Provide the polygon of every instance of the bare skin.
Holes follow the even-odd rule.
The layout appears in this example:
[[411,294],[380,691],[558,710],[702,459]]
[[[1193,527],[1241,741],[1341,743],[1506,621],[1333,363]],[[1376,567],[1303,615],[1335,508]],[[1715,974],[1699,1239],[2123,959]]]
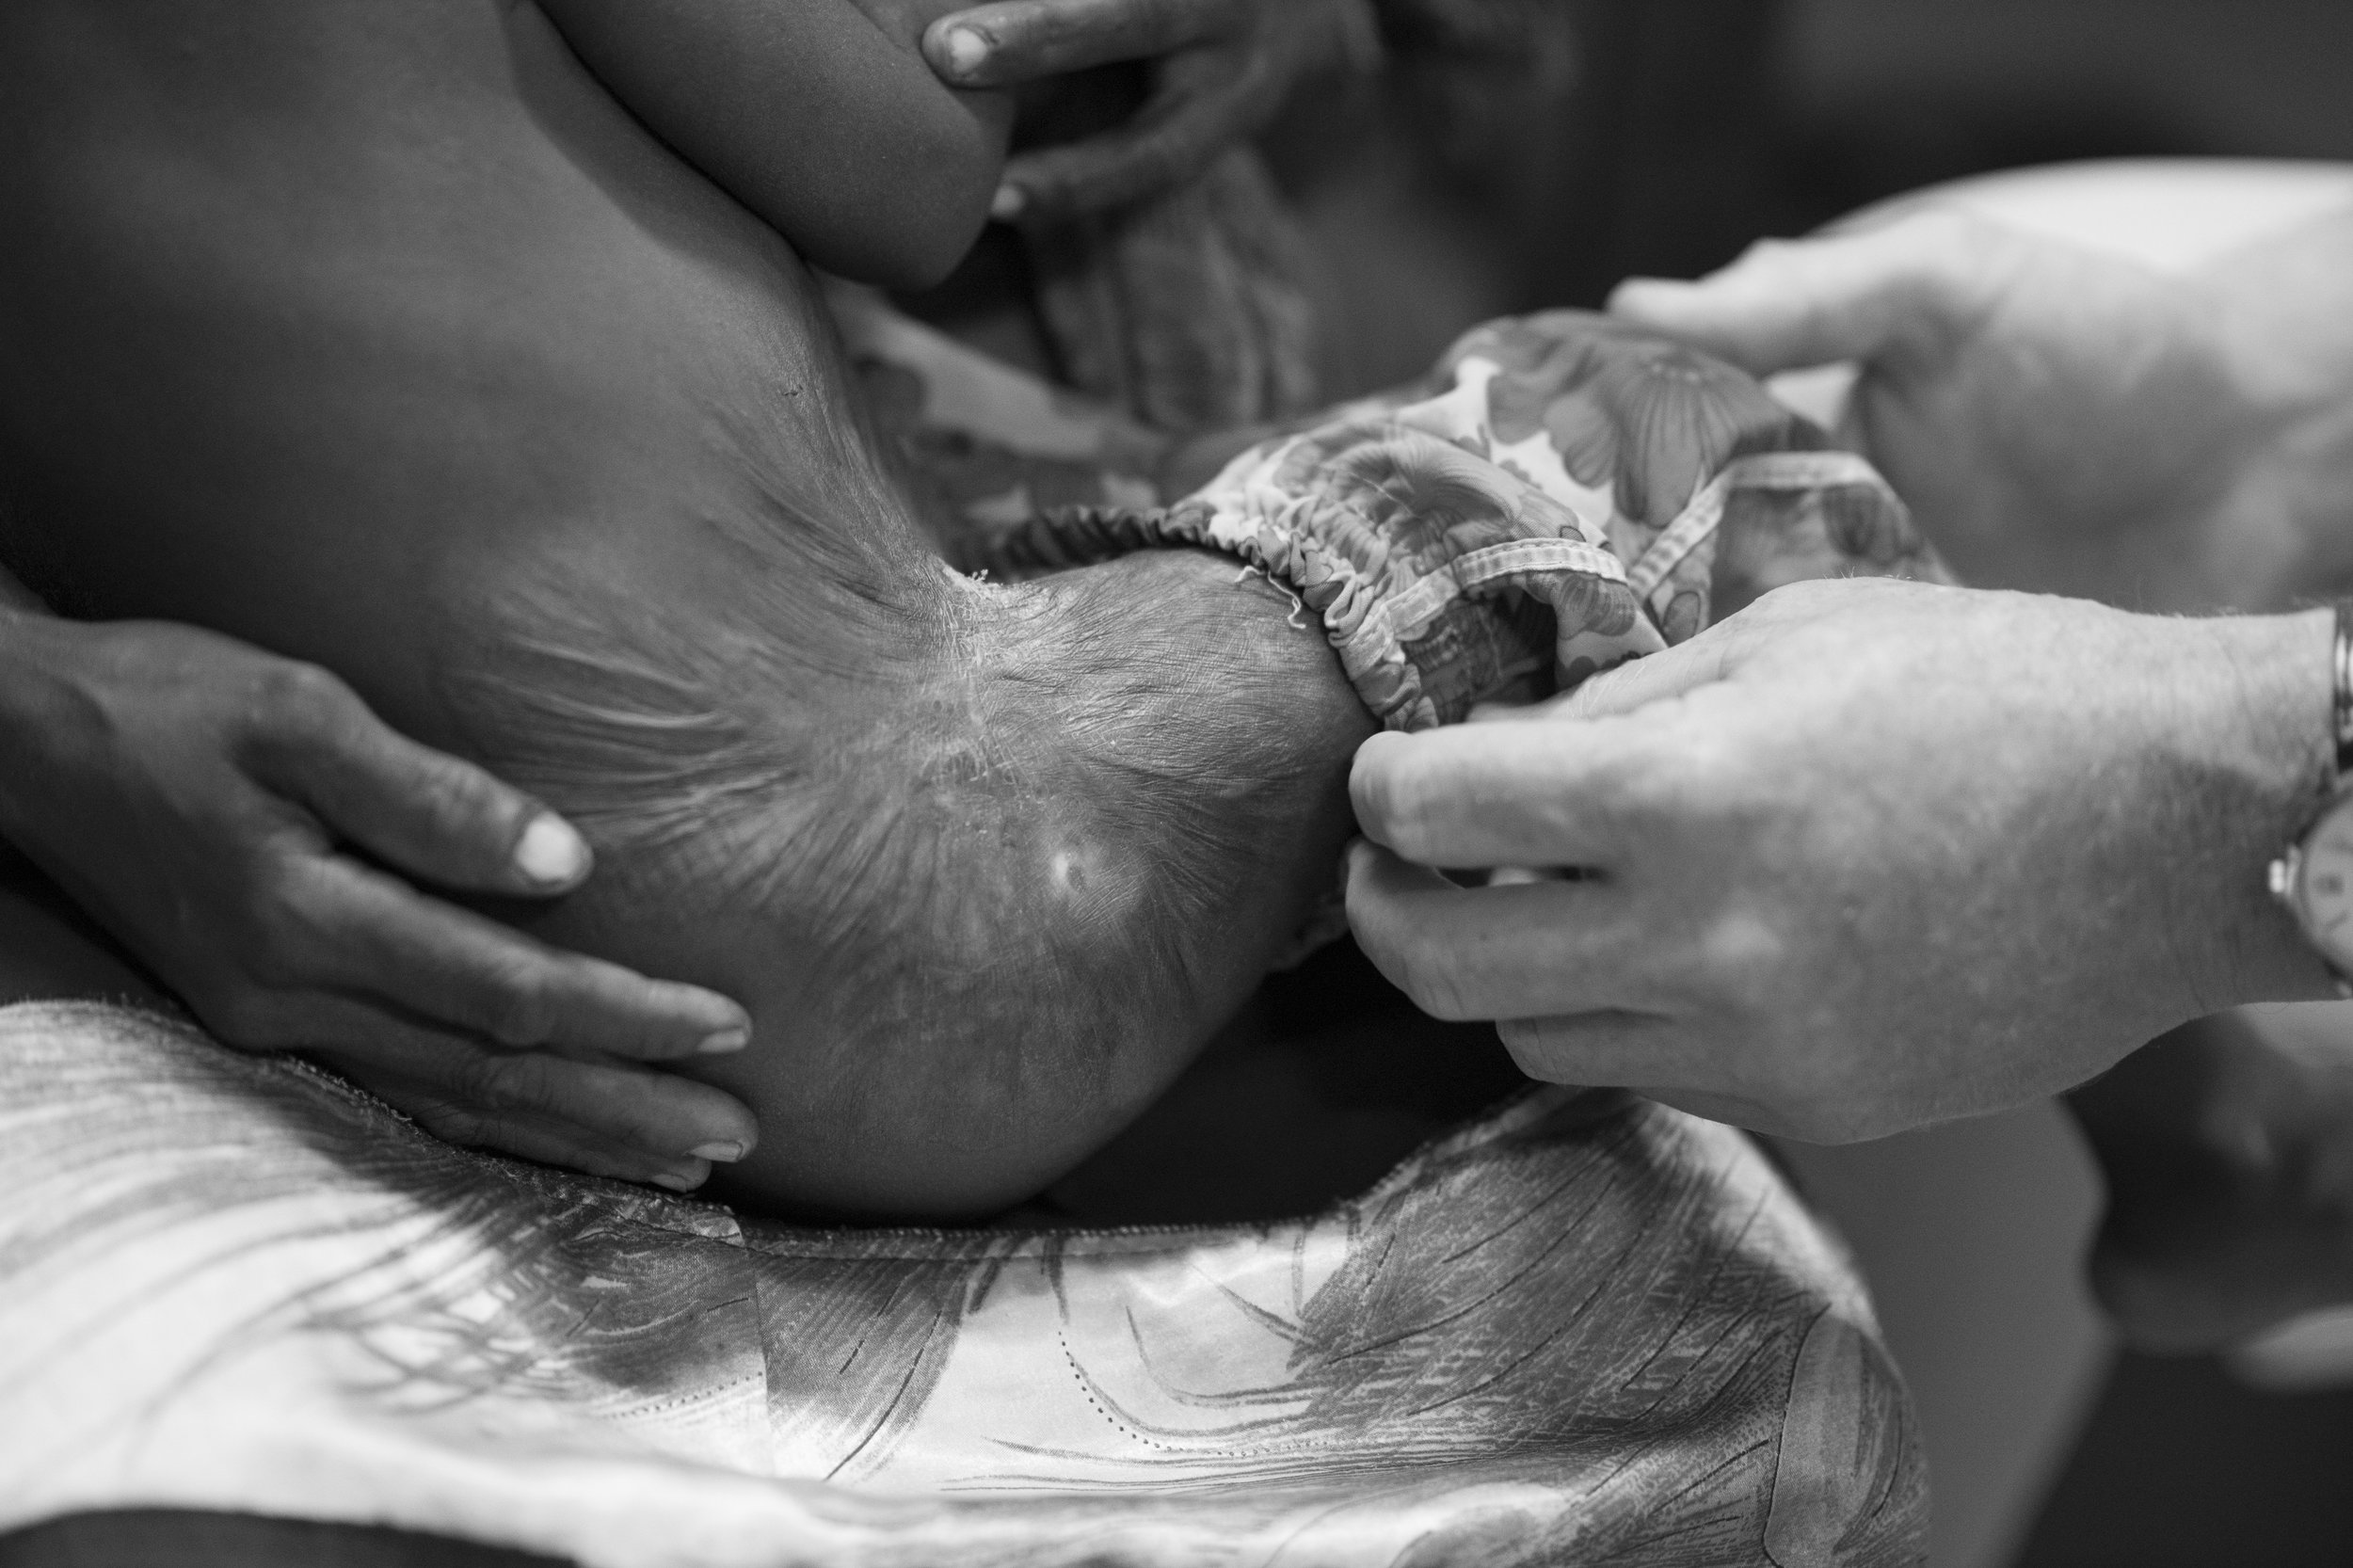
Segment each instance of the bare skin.
[[663,140],[785,235],[811,264],[857,280],[914,289],[939,282],[969,248],[984,219],[1005,153],[1014,104],[1008,92],[952,88],[937,80],[916,47],[925,24],[952,8],[950,0],[772,0],[715,6],[685,0],[543,0],[542,8],[591,70]]
[[[1973,581],[2080,594],[2123,607],[2182,612],[2292,609],[2353,583],[2353,184],[2345,166],[2190,163],[2035,171],[1919,195],[1813,239],[1764,245],[1708,280],[1627,283],[1612,303],[1619,313],[1701,343],[1761,374],[1850,358],[1858,363],[1852,428],[1958,567]],[[2353,1118],[2342,1048],[2309,1049],[2283,1014],[2259,1011],[2185,1023],[2070,1098],[2109,1177],[2109,1210],[2093,1261],[2092,1284],[2127,1339],[2148,1350],[2208,1350],[2308,1308],[2353,1298],[2353,1237],[2345,1176]],[[2304,954],[2275,911],[2252,907],[2264,861],[2304,824],[2251,816],[2234,884],[2189,905],[2270,939],[2286,964]],[[2201,1011],[2244,998],[2317,994],[2286,975],[2265,984],[2209,983],[2196,998]],[[2159,984],[2118,1012],[2150,1032],[2179,1019],[2139,1010]],[[2201,841],[2227,841],[2237,824],[2217,822]],[[2178,851],[2152,850],[2150,866],[2180,862]]]
[[[397,736],[326,672],[184,625],[68,622],[34,606],[0,613],[0,743],[12,761],[0,782],[0,835],[39,864],[145,967],[78,993],[147,999],[160,979],[225,1043],[255,1050],[306,1048],[363,1072],[398,1107],[445,1137],[593,1172],[689,1189],[758,1137],[750,1113],[724,1093],[641,1064],[744,1046],[749,1020],[727,1000],[548,948],[426,889],[529,900],[576,892],[591,864],[587,844],[544,807],[476,768]],[[45,995],[24,973],[0,974],[0,998]],[[38,941],[9,963],[48,950]]]
[[[1680,646],[1609,673],[1517,721],[1372,739],[1358,756],[1352,784],[1363,830],[1348,895],[1355,933],[1385,972],[1442,1017],[1499,1019],[1506,1044],[1531,1075],[1557,1081],[1629,1086],[1715,1118],[1817,1142],[1851,1141],[2013,1106],[2080,1084],[2167,1029],[2227,1005],[2326,996],[2327,971],[2265,887],[2265,865],[2308,819],[2329,778],[2329,616],[2170,620],[2057,598],[1855,579],[1785,586]],[[1427,867],[1578,867],[1581,879],[1463,889]]]
[[1133,119],[1080,141],[1024,151],[1009,163],[993,206],[996,216],[1063,219],[1117,209],[1183,181],[1272,120],[1302,79],[1355,53],[1361,58],[1379,48],[1374,21],[1362,0],[1000,0],[972,8],[940,5],[922,38],[922,51],[945,82],[970,88],[1016,87],[1116,62],[1148,62],[1153,87]]
[[1853,410],[1858,436],[1964,578],[1977,584],[2078,595],[2150,611],[2278,610],[2352,581],[2346,499],[2353,463],[2353,210],[2328,212],[2191,267],[2159,268],[1939,206],[1931,195],[1919,210],[1848,232],[1758,246],[1734,265],[1698,283],[1632,280],[1611,301],[1618,314],[1701,344],[1760,375],[1852,359],[1864,368]]
[[[575,622],[652,634],[685,628],[720,667],[727,648],[780,639],[800,675],[781,688],[744,680],[724,694],[819,776],[864,789],[884,749],[928,737],[943,760],[998,744],[987,726],[1056,690],[1037,633],[1103,595],[1162,607],[1158,661],[1183,712],[1214,711],[1182,693],[1194,607],[1260,640],[1246,655],[1296,707],[1272,715],[1329,784],[1304,795],[1303,829],[1273,847],[1263,885],[1222,893],[1192,1000],[1083,1061],[943,1059],[911,1028],[904,1050],[843,1057],[833,1032],[863,1004],[835,992],[821,914],[693,895],[763,845],[716,841],[659,850],[600,842],[596,881],[549,912],[500,911],[549,940],[742,1000],[754,1018],[750,1050],[694,1067],[758,1111],[763,1141],[734,1175],[734,1193],[835,1213],[984,1212],[1037,1188],[1104,1141],[1162,1089],[1243,997],[1321,885],[1345,830],[1345,760],[1368,724],[1321,639],[1288,629],[1289,603],[1206,558],[1153,557],[1016,593],[961,584],[925,551],[841,409],[847,387],[806,274],[781,238],[663,149],[596,84],[536,9],[465,0],[413,6],[186,4],[164,25],[140,8],[102,13],[66,3],[15,8],[0,26],[9,203],[42,238],[2,260],[10,298],[40,303],[8,321],[0,422],[28,520],[8,542],[77,612],[184,620],[329,667],[392,724],[428,744],[504,768],[532,744],[468,695],[510,648],[520,603],[555,600]],[[1020,855],[992,862],[980,896],[1048,913],[1071,864],[1050,842],[1059,782],[1049,770],[1008,808]],[[805,573],[773,569],[779,528],[814,551]],[[532,784],[597,840],[594,809]],[[780,822],[850,810],[811,796]]]

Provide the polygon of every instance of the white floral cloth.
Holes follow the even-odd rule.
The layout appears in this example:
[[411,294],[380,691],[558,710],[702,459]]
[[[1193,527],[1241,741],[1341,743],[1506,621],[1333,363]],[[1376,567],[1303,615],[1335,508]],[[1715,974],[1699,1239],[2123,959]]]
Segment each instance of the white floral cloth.
[[120,1009],[76,1003],[0,1009],[0,1530],[86,1509],[168,1505],[392,1525],[548,1552],[598,1568],[1506,1568],[1540,1564],[1891,1564],[1919,1561],[1927,1510],[1922,1467],[1905,1400],[1848,1262],[1744,1137],[1625,1096],[1538,1090],[1417,1154],[1362,1197],[1287,1224],[1159,1229],[806,1230],[757,1223],[717,1208],[453,1150],[324,1074],[222,1050],[188,1029]]

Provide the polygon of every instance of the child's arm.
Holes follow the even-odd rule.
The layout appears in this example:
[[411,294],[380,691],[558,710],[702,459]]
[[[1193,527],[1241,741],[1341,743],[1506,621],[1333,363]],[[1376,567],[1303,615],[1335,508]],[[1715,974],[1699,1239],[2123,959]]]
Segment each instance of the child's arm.
[[967,252],[985,219],[1005,156],[1012,104],[1007,92],[953,90],[940,82],[919,50],[921,30],[934,17],[957,9],[955,0],[539,0],[571,47],[618,98],[673,149],[777,230],[813,264],[846,278],[895,287],[922,287],[940,280]]

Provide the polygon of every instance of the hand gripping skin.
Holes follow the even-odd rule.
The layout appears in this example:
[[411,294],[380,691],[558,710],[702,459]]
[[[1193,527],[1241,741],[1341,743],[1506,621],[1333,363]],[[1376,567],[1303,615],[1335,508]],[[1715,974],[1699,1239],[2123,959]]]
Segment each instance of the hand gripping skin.
[[1782,583],[1835,575],[1945,576],[1898,500],[1877,473],[1738,370],[1653,334],[1587,312],[1563,312],[1486,325],[1463,337],[1425,380],[1259,440],[1194,494],[1163,509],[1081,505],[1047,513],[998,541],[997,562],[1019,573],[1057,569],[1151,547],[1203,547],[1232,554],[1290,587],[1322,621],[1359,695],[1386,727],[1413,731],[1460,720],[1480,701],[1536,697],[1677,641]]

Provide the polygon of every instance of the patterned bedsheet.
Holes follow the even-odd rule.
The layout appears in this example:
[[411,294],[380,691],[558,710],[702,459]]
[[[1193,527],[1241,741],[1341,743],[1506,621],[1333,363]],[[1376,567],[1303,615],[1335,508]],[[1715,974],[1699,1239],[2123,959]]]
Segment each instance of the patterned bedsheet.
[[1740,1135],[1624,1096],[1536,1090],[1414,1156],[1362,1197],[1289,1224],[1191,1229],[805,1230],[761,1223],[697,1203],[453,1150],[324,1074],[225,1051],[177,1024],[79,1003],[0,1011],[0,1529],[84,1508],[168,1504],[404,1526],[568,1556],[589,1565],[1165,1565],[1872,1564],[1917,1561],[1925,1527],[1925,1480],[1906,1405],[1849,1265]]

